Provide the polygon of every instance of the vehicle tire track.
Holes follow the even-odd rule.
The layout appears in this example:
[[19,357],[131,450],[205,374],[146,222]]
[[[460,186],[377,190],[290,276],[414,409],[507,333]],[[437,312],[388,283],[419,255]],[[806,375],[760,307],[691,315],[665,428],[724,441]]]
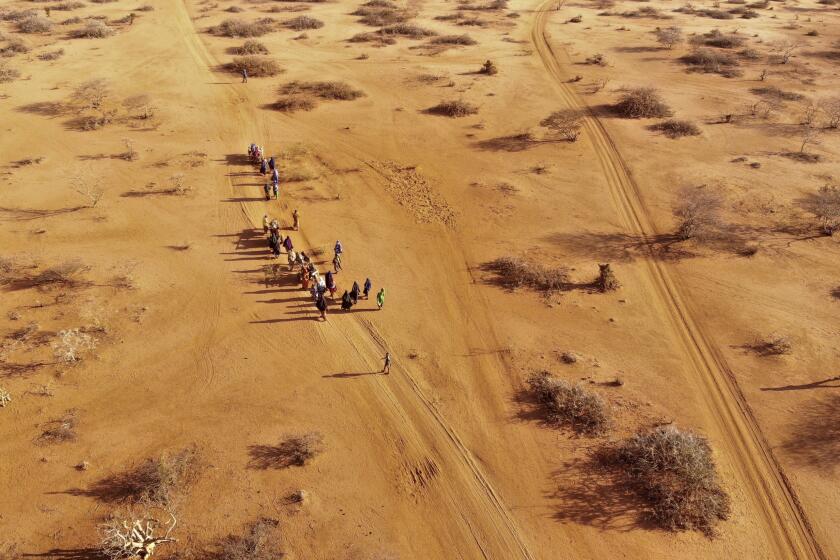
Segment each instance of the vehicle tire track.
[[[678,282],[666,264],[656,259],[652,251],[644,261],[644,270],[653,289],[651,294],[653,302],[667,317],[683,352],[683,356],[701,382],[731,460],[738,471],[755,511],[761,514],[769,546],[774,548],[774,558],[827,558],[816,539],[806,513],[766,439],[734,375],[722,355],[694,319]],[[570,108],[578,108],[585,112],[584,130],[598,157],[612,196],[627,228],[645,241],[659,234],[642,201],[639,187],[605,127],[581,98],[567,83],[567,77],[546,36],[546,24],[556,0],[549,0],[539,5],[531,32],[531,39],[544,66],[556,84],[563,100]]]

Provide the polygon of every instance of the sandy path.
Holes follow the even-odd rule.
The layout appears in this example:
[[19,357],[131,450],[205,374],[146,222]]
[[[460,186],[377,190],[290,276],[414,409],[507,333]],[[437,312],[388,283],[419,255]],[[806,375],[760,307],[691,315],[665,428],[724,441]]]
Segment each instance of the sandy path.
[[[727,455],[734,463],[756,511],[761,513],[765,534],[777,558],[827,558],[816,540],[808,518],[758,425],[748,403],[720,352],[712,346],[702,328],[694,319],[676,277],[665,264],[652,255],[644,261],[652,296],[650,303],[657,307],[672,331],[671,336],[680,343],[684,363],[691,367],[709,405],[710,414],[718,428]],[[538,7],[532,30],[532,41],[546,69],[555,81],[562,99],[568,107],[586,110],[588,115],[584,122],[585,134],[591,141],[609,185],[614,202],[627,229],[642,239],[650,239],[658,234],[642,202],[639,188],[606,129],[577,94],[567,84],[569,76],[564,70],[546,35],[546,24],[556,2],[549,0]]]

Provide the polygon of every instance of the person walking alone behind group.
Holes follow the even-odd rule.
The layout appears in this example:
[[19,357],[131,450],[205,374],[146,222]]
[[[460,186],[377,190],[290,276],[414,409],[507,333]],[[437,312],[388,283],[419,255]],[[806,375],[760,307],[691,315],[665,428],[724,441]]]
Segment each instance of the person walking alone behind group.
[[293,217],[293,228],[296,232],[297,231],[299,230],[300,222],[299,214],[297,209],[294,209],[292,217]]
[[390,373],[391,363],[391,357],[390,352],[386,352],[385,356],[384,357],[384,363],[382,373],[386,375]]
[[385,292],[384,288],[381,288],[379,292],[377,294],[376,299],[379,311],[380,310],[381,310],[384,304],[385,298]]
[[242,79],[242,83],[247,83],[248,81],[248,75],[247,68],[245,68],[243,67],[241,71]]

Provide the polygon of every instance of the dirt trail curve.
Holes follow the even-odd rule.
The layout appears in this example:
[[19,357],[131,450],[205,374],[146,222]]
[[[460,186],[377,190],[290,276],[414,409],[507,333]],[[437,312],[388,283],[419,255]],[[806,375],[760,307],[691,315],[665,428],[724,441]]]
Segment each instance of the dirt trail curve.
[[[766,440],[733,374],[721,355],[694,319],[675,275],[666,264],[651,256],[644,261],[643,270],[650,285],[651,302],[669,322],[683,355],[683,362],[691,369],[709,405],[727,455],[737,472],[753,511],[761,515],[768,544],[773,552],[772,558],[827,558],[816,540],[806,514]],[[546,36],[546,24],[557,2],[549,0],[538,6],[531,33],[532,41],[546,69],[556,83],[562,100],[571,108],[579,108],[585,111],[584,130],[598,156],[616,206],[627,229],[644,239],[654,237],[658,232],[641,200],[639,188],[608,132],[586,104],[567,82],[569,77],[564,71]]]
[[[436,472],[431,475],[440,479],[446,511],[440,514],[449,516],[452,528],[457,527],[463,542],[454,544],[454,550],[460,549],[459,557],[492,560],[534,559],[516,522],[495,488],[455,430],[407,371],[397,367],[399,375],[391,376],[390,380],[377,380],[379,395],[410,451],[417,455],[433,458]],[[270,125],[256,108],[260,103],[249,90],[224,87],[228,108],[234,113],[228,121],[232,123],[225,140],[238,139],[237,147],[246,145],[246,139],[259,138],[270,141]],[[375,370],[385,347],[383,338],[371,322],[361,320],[346,324],[343,331],[326,322],[323,326],[325,337],[345,341],[349,347],[369,369]],[[219,65],[202,41],[189,16],[186,0],[182,0],[173,6],[186,38],[190,53],[196,63],[207,68],[209,73]],[[222,224],[233,231],[256,226],[247,203],[240,203],[238,212],[223,210]],[[372,156],[333,140],[332,145],[362,162],[368,162]],[[301,136],[325,136],[322,132],[301,125]],[[299,233],[306,242],[305,230]]]

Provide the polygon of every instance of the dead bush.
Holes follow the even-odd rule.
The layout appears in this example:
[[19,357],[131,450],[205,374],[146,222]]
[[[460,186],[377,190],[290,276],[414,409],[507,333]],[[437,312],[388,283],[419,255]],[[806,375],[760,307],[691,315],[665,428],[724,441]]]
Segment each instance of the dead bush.
[[99,342],[92,335],[78,328],[74,329],[67,329],[59,331],[56,340],[51,344],[55,358],[60,362],[67,364],[74,364],[82,359],[84,353],[94,350]]
[[521,287],[528,287],[539,290],[548,291],[561,290],[569,284],[569,272],[565,267],[549,267],[520,258],[502,257],[483,265],[482,269],[496,275],[495,282],[509,289]]
[[840,97],[834,97],[832,98],[824,99],[819,102],[818,106],[825,119],[825,127],[831,129],[837,129],[840,125]]
[[738,68],[739,62],[737,58],[729,53],[721,52],[708,48],[699,48],[680,58],[683,63],[690,66],[692,70],[707,73],[715,73],[728,78],[741,76],[741,72]]
[[268,77],[277,75],[283,71],[277,61],[271,58],[255,55],[245,55],[247,56],[235,57],[232,62],[227,65],[227,69],[232,72],[241,73],[243,69],[247,71],[249,77]]
[[323,451],[323,438],[321,434],[316,432],[311,432],[304,434],[287,437],[275,446],[267,445],[253,445],[249,447],[250,460],[248,467],[261,470],[270,469],[283,469],[295,466],[300,467],[305,465]]
[[718,232],[721,224],[720,214],[722,205],[722,201],[718,193],[702,188],[685,188],[680,191],[677,204],[674,206],[673,213],[678,220],[676,236],[683,240],[708,237]]
[[540,126],[548,128],[552,134],[568,142],[575,142],[578,138],[583,125],[581,112],[573,109],[567,109],[554,112],[540,121]]
[[240,55],[264,55],[269,54],[268,48],[261,42],[253,40],[247,40],[242,46],[233,48],[233,54]]
[[300,31],[323,28],[324,24],[323,22],[310,16],[303,15],[282,22],[284,27],[298,31]]
[[32,9],[16,10],[8,10],[0,9],[0,18],[4,21],[10,21],[19,22],[23,20],[37,16],[38,12]]
[[[16,37],[8,40],[7,46],[0,48],[0,56],[5,57],[11,57],[20,54],[24,54],[30,51],[32,49],[22,40]],[[1,36],[0,40],[2,40]]]
[[173,452],[164,453],[159,456],[146,459],[127,471],[111,475],[96,482],[85,493],[107,503],[142,504],[163,507],[173,507],[181,496],[197,479],[202,467],[199,450],[192,446]]
[[704,10],[699,10],[695,13],[714,19],[725,20],[734,19],[734,16],[730,13],[722,10],[716,9],[702,9]]
[[4,62],[0,62],[0,83],[4,83],[12,81],[20,77],[20,72],[16,69],[10,67]]
[[746,37],[733,33],[723,33],[716,29],[707,33],[696,36],[692,39],[691,43],[695,45],[702,45],[710,47],[724,48],[728,49],[742,47],[746,41]]
[[597,394],[586,389],[580,384],[572,384],[566,381],[552,377],[550,373],[544,371],[533,374],[528,380],[528,384],[533,395],[544,409],[547,422],[554,425],[568,427],[580,434],[595,435],[602,433],[607,429],[609,422],[609,415],[607,406],[602,398]]
[[445,45],[462,45],[467,46],[476,45],[478,41],[476,41],[466,34],[460,35],[447,35],[433,38],[431,41],[432,44]]
[[785,101],[798,101],[804,99],[804,95],[793,92],[786,91],[774,86],[767,86],[765,87],[751,88],[750,92],[774,102],[779,103]]
[[662,132],[667,138],[675,139],[687,136],[696,136],[701,134],[699,127],[691,121],[675,119],[670,119],[650,126],[651,130]]
[[251,22],[235,19],[229,19],[225,20],[217,26],[211,28],[211,32],[217,35],[236,38],[249,38],[262,36],[274,30],[275,22],[269,18],[265,18]]
[[792,349],[792,345],[789,339],[782,335],[776,334],[772,334],[765,337],[757,336],[752,343],[748,345],[748,348],[760,356],[776,356],[789,354]]
[[66,261],[59,264],[44,269],[36,273],[29,279],[29,283],[33,286],[45,288],[48,287],[58,286],[70,288],[81,286],[88,282],[82,277],[91,269],[80,260],[76,259]]
[[444,101],[426,110],[427,113],[432,114],[456,118],[476,114],[478,113],[478,107],[468,102],[461,100],[453,100],[451,101]]
[[699,530],[711,536],[717,523],[728,518],[731,512],[730,498],[720,485],[710,446],[705,438],[689,431],[684,431],[672,426],[660,426],[650,430],[639,433],[607,449],[600,457],[605,463],[619,467],[648,505],[647,515],[659,526],[669,530]]
[[326,82],[306,82],[295,81],[282,85],[277,92],[282,95],[292,96],[315,97],[328,100],[353,100],[358,98],[364,96],[363,92],[354,88],[343,82],[334,81]]
[[607,62],[603,54],[598,53],[585,58],[585,64],[592,65],[606,66]]
[[392,25],[406,22],[411,18],[411,14],[407,11],[390,8],[371,6],[366,4],[354,11],[352,15],[360,16],[360,23],[371,26],[380,27]]
[[600,292],[604,293],[616,290],[620,288],[620,284],[611,268],[611,264],[599,264],[599,275],[595,282],[595,285]]
[[71,409],[65,412],[63,416],[57,419],[47,422],[43,427],[42,432],[38,438],[37,443],[45,445],[62,443],[75,441],[77,438],[77,434],[76,430],[78,425],[76,411]]
[[424,38],[436,35],[438,33],[412,24],[404,23],[399,23],[384,27],[377,31],[378,34],[385,36],[398,36],[416,39]]
[[650,6],[644,6],[632,11],[626,11],[621,14],[622,17],[633,18],[667,19],[672,19],[672,16],[663,13],[659,10]]
[[661,118],[670,116],[672,112],[657,90],[653,88],[634,88],[624,92],[619,99],[618,103],[614,106],[617,113],[621,116],[627,118]]
[[276,544],[279,540],[279,536],[275,535],[280,522],[272,519],[261,519],[246,526],[244,535],[230,535],[222,543],[218,554],[213,557],[222,560],[274,560],[285,556],[279,550]]
[[311,97],[300,95],[288,95],[280,98],[278,101],[271,105],[273,109],[285,112],[310,111],[316,107],[316,103]]
[[49,19],[39,16],[32,16],[21,20],[17,24],[18,30],[23,33],[33,34],[36,33],[46,33],[52,30],[53,23]]
[[805,209],[811,213],[817,218],[821,231],[825,234],[830,236],[840,229],[840,187],[833,185],[825,185],[816,192],[810,195],[804,200],[803,205]]
[[101,21],[97,20],[87,22],[83,27],[70,32],[70,36],[73,38],[105,38],[113,35],[114,30]]
[[672,26],[671,27],[661,28],[657,28],[655,32],[657,41],[664,46],[669,49],[673,48],[673,46],[682,42],[683,40],[683,33],[680,27]]
[[82,2],[78,1],[71,1],[67,2],[60,2],[49,7],[51,10],[60,11],[71,11],[77,9],[82,8],[86,5]]

